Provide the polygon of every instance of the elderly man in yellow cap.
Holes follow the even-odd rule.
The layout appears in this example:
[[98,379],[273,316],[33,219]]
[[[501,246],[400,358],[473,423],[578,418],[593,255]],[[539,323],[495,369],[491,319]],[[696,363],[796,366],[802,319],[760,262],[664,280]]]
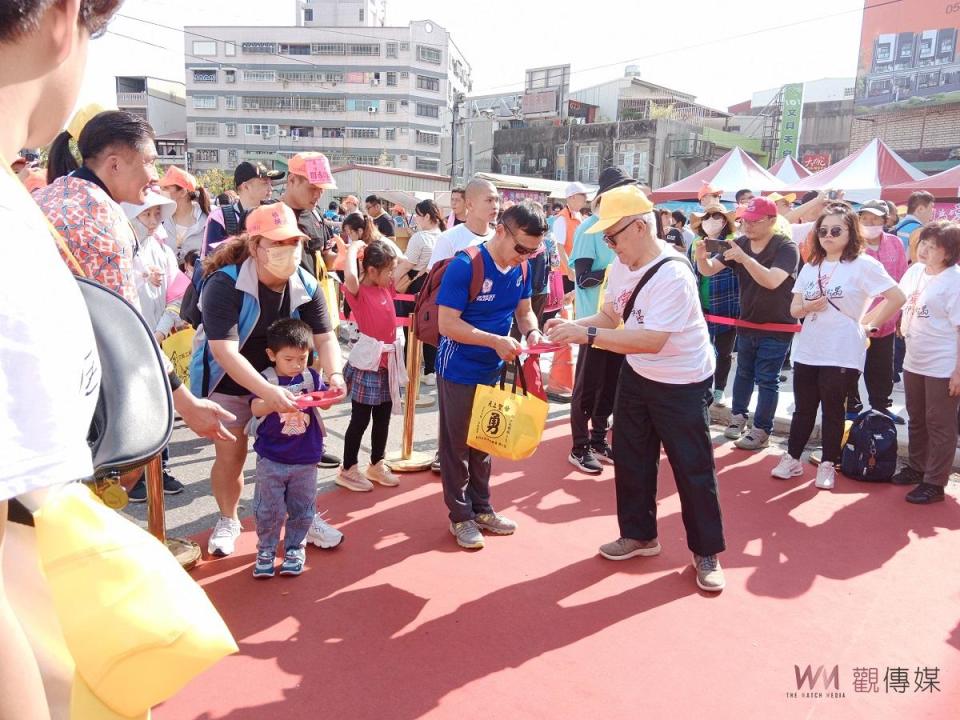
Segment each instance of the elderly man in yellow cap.
[[708,417],[715,358],[699,303],[695,278],[686,259],[657,236],[653,205],[637,186],[626,186],[606,192],[600,207],[600,220],[586,232],[600,233],[617,256],[610,268],[604,305],[598,314],[575,321],[552,319],[546,326],[549,340],[601,347],[625,355],[614,412],[613,452],[620,538],[600,547],[600,555],[611,560],[658,555],[661,549],[657,535],[656,502],[659,456],[662,445],[675,475],[689,548],[693,554],[698,586],[708,592],[721,591],[726,583],[717,556],[725,547]]

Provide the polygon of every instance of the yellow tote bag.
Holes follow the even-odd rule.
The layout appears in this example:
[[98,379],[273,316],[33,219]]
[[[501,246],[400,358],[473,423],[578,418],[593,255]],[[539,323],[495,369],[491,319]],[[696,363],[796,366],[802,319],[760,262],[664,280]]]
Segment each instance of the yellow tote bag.
[[161,349],[170,361],[177,375],[183,384],[190,389],[190,365],[193,349],[193,342],[197,331],[189,327],[172,334],[165,339],[161,345]]
[[[497,457],[518,460],[530,457],[536,450],[540,442],[548,413],[548,403],[528,393],[520,365],[518,361],[515,365],[515,382],[510,390],[505,387],[506,366],[503,371],[499,385],[490,386],[480,385],[476,390],[466,443],[471,447]],[[516,378],[521,382],[521,392],[517,393]]]
[[333,277],[327,270],[321,254],[317,251],[316,258],[317,278],[322,290],[329,314],[332,330],[336,331],[340,326],[339,298],[335,281]]
[[186,574],[165,546],[138,527],[106,507],[82,484],[71,484],[47,499],[34,514],[38,554],[65,640],[76,665],[71,714],[71,720],[100,720],[144,717],[150,708],[172,697],[193,678],[238,649],[234,639],[201,587]]

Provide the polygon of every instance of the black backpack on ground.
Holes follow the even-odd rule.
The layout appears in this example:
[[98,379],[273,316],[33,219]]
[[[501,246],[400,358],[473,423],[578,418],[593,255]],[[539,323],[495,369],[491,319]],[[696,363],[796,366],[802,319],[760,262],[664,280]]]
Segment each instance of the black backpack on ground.
[[852,424],[847,441],[842,450],[841,471],[844,475],[852,479],[871,482],[888,482],[896,472],[897,464],[898,442],[896,427],[892,419],[885,414],[871,409],[860,413]]

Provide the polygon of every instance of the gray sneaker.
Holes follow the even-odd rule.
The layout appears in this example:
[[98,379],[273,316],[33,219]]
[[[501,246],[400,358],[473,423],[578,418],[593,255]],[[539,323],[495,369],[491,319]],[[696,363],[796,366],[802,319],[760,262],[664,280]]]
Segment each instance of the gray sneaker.
[[735,442],[735,446],[741,449],[750,450],[759,450],[769,446],[769,435],[767,432],[757,428],[752,428],[747,434]]
[[658,555],[661,551],[661,547],[657,539],[645,541],[621,537],[614,541],[603,545],[599,548],[599,552],[605,559],[617,561],[639,556],[648,557]]
[[718,592],[724,589],[725,585],[725,578],[718,559],[716,555],[704,556],[694,555],[693,564],[697,574],[697,584],[700,589],[709,592]]
[[479,528],[474,520],[469,520],[450,524],[450,531],[455,537],[458,544],[462,547],[469,549],[480,549],[484,547],[484,540]]
[[747,415],[732,415],[729,423],[724,432],[724,437],[733,440],[737,440],[741,438],[747,423]]
[[480,530],[485,530],[498,535],[511,535],[517,530],[517,523],[495,512],[490,513],[484,513],[476,515],[475,522]]

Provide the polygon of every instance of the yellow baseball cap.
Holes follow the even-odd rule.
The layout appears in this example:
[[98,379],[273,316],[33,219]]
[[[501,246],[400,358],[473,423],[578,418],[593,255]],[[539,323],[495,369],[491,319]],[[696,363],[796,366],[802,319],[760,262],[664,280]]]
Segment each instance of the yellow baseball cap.
[[329,160],[323,153],[315,152],[304,152],[297,154],[290,158],[288,165],[288,171],[290,175],[296,175],[304,177],[312,184],[322,189],[336,189],[337,185],[332,176]]
[[774,192],[767,195],[766,197],[775,203],[782,200],[788,202],[786,203],[793,204],[796,200],[796,193],[789,193],[782,195],[776,192]]
[[603,232],[624,218],[647,213],[653,210],[654,205],[636,185],[628,185],[611,189],[603,195],[603,200],[599,208],[599,221],[586,231],[587,235]]

